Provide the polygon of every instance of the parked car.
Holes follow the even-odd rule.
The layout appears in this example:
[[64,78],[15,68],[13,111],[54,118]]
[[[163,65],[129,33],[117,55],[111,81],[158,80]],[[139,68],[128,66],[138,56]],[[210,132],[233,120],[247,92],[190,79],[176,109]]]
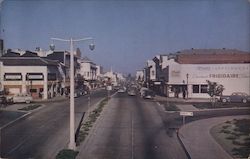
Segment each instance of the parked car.
[[250,96],[248,94],[240,92],[233,92],[235,93],[231,93],[233,94],[229,96],[222,96],[220,97],[220,101],[224,103],[229,102],[240,102],[245,103],[250,102]]
[[33,101],[33,100],[32,96],[28,94],[18,94],[14,96],[13,97],[12,99],[13,103],[24,103],[22,102],[29,103]]
[[145,90],[143,96],[144,99],[151,99],[155,97],[155,93],[151,90]]

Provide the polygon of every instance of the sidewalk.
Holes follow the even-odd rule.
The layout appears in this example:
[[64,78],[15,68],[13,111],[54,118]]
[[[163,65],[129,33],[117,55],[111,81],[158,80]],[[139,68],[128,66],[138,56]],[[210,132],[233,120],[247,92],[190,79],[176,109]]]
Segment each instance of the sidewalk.
[[192,105],[190,104],[176,104],[177,107],[182,111],[200,111],[200,109],[198,109]]
[[206,98],[192,98],[186,99],[180,98],[168,97],[160,96],[156,95],[154,99],[155,101],[164,102],[166,101],[171,102],[187,103],[193,103],[200,102],[198,103],[206,102],[210,102],[210,99]]
[[224,122],[228,120],[231,120],[237,118],[237,119],[242,118],[246,118],[250,116],[227,116],[225,117],[218,117],[200,120],[189,123],[180,128],[179,132],[179,136],[189,154],[192,159],[232,159],[232,157],[217,143],[215,139],[211,136],[210,131],[211,128],[216,125]]

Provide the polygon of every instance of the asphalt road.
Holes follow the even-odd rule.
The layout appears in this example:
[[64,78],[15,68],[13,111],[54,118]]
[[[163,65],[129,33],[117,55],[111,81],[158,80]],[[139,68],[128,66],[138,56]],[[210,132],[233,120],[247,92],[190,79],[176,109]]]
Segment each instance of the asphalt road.
[[[15,159],[26,158],[54,158],[58,152],[62,149],[67,147],[69,135],[69,100],[64,101],[46,103],[44,107],[27,118],[17,122],[11,126],[6,128],[1,131],[1,157],[11,158]],[[75,112],[76,118],[80,118],[85,111],[87,110],[88,106],[88,100],[87,96],[83,96],[75,99]],[[99,90],[91,94],[91,105],[95,104],[104,97],[107,96],[107,92],[104,90]]]
[[[115,158],[124,159],[184,159],[188,157],[176,136],[176,131],[182,124],[182,118],[179,114],[179,112],[173,113],[169,113],[165,112],[163,107],[158,105],[154,100],[145,100],[138,97],[133,97],[129,96],[125,93],[119,93],[114,96],[104,110],[102,114],[92,130],[90,135],[82,145],[77,159],[117,159]],[[250,115],[250,108],[245,109],[215,110],[194,112],[194,117],[190,117],[186,118],[186,123],[201,119],[209,118],[218,116],[239,115]]]
[[[166,113],[162,107],[157,105],[155,101],[142,99],[138,97],[129,96],[125,93],[119,93],[111,99],[108,106],[104,110],[92,132],[88,138],[88,141],[84,142],[80,150],[79,159],[111,159],[115,158],[124,159],[183,159],[188,158],[176,137],[175,128],[181,127],[182,119],[178,113]],[[2,140],[1,147],[1,157],[16,158],[54,158],[58,151],[67,147],[69,132],[69,101],[60,101],[62,102],[47,103],[45,107],[37,111],[27,118],[13,125],[2,130],[1,135]],[[186,118],[186,122],[218,116],[235,115],[243,115],[250,114],[249,109],[233,109],[230,110],[202,111],[194,113],[194,117]],[[88,107],[87,95],[76,99],[76,106],[75,113],[77,118],[80,118],[82,114]],[[108,93],[104,90],[92,93],[91,102],[91,106],[96,103]]]
[[91,135],[83,145],[78,156],[79,159],[117,159],[117,158],[122,159],[183,159],[187,158],[175,135],[169,135],[166,131],[164,122],[161,113],[163,112],[157,104],[150,100],[144,100],[139,97],[128,96],[126,93],[119,93],[113,97],[104,111],[99,121],[93,131]]

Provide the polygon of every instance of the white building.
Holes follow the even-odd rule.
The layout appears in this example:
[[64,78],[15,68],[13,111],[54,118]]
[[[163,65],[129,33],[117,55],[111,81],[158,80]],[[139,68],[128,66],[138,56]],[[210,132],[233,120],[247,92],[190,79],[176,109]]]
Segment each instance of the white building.
[[82,75],[83,76],[85,80],[96,80],[97,78],[97,74],[96,70],[97,70],[96,64],[92,62],[89,58],[85,57],[83,58],[78,60],[78,61],[80,65],[80,69],[78,73]]
[[123,83],[121,82],[125,82],[125,78],[122,73],[116,73],[117,75],[118,82]]
[[105,73],[104,76],[106,78],[108,78],[113,86],[117,86],[118,84],[118,80],[116,72],[115,74],[112,70],[110,71]]
[[84,84],[88,85],[88,87],[95,88],[97,84],[97,65],[93,62],[87,57],[85,57],[78,60],[78,61],[80,65],[80,68],[78,74],[79,74],[83,77],[85,81],[88,81]]
[[1,63],[2,61],[1,70],[1,85],[10,95],[14,95],[20,93],[27,93],[31,94],[35,98],[41,98],[45,99],[53,97],[56,95],[61,94],[61,91],[64,74],[64,69],[62,65],[56,61],[51,60],[43,58],[36,56],[30,52],[28,52],[19,57],[18,54],[9,55],[12,53],[7,54],[0,58]]
[[152,81],[156,80],[156,66],[154,61],[152,60],[148,60],[147,62],[147,66],[149,69],[149,80],[154,80]]
[[182,91],[187,89],[188,97],[193,98],[206,98],[210,96],[207,93],[207,80],[223,85],[225,89],[223,92],[223,95],[229,95],[235,92],[244,92],[250,95],[250,55],[249,53],[236,50],[214,49],[198,49],[194,50],[190,50],[181,52],[174,57],[174,56],[167,58],[165,57],[162,63],[167,69],[167,73],[165,81],[168,92],[168,97],[175,97],[177,92],[182,96]]
[[144,78],[144,71],[142,70],[137,70],[136,73],[136,80],[138,81],[142,81]]
[[97,68],[96,71],[96,75],[98,79],[102,78],[103,76],[103,67],[98,65],[95,67]]

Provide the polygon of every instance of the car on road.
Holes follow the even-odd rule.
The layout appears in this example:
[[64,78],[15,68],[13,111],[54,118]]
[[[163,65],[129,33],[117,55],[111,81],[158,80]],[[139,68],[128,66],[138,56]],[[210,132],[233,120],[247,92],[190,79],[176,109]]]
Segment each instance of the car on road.
[[149,89],[145,87],[141,87],[139,92],[141,97],[143,97],[145,93],[145,91],[149,90]]
[[143,96],[144,99],[153,99],[155,97],[155,93],[151,90],[145,90]]
[[126,87],[123,87],[119,89],[118,92],[119,93],[125,93],[126,91]]
[[125,89],[121,88],[118,90],[118,93],[125,93],[126,92]]
[[224,103],[231,102],[236,102],[245,103],[250,102],[250,97],[247,93],[239,92],[235,92],[230,95],[228,96],[222,96],[220,97],[220,101]]
[[135,96],[136,95],[136,91],[134,89],[130,89],[129,91],[128,89],[128,95],[131,96]]
[[33,97],[31,95],[27,94],[16,94],[18,95],[14,95],[12,98],[13,103],[29,103],[33,101]]
[[78,90],[75,90],[74,95],[75,98],[80,97],[82,94],[82,92]]

